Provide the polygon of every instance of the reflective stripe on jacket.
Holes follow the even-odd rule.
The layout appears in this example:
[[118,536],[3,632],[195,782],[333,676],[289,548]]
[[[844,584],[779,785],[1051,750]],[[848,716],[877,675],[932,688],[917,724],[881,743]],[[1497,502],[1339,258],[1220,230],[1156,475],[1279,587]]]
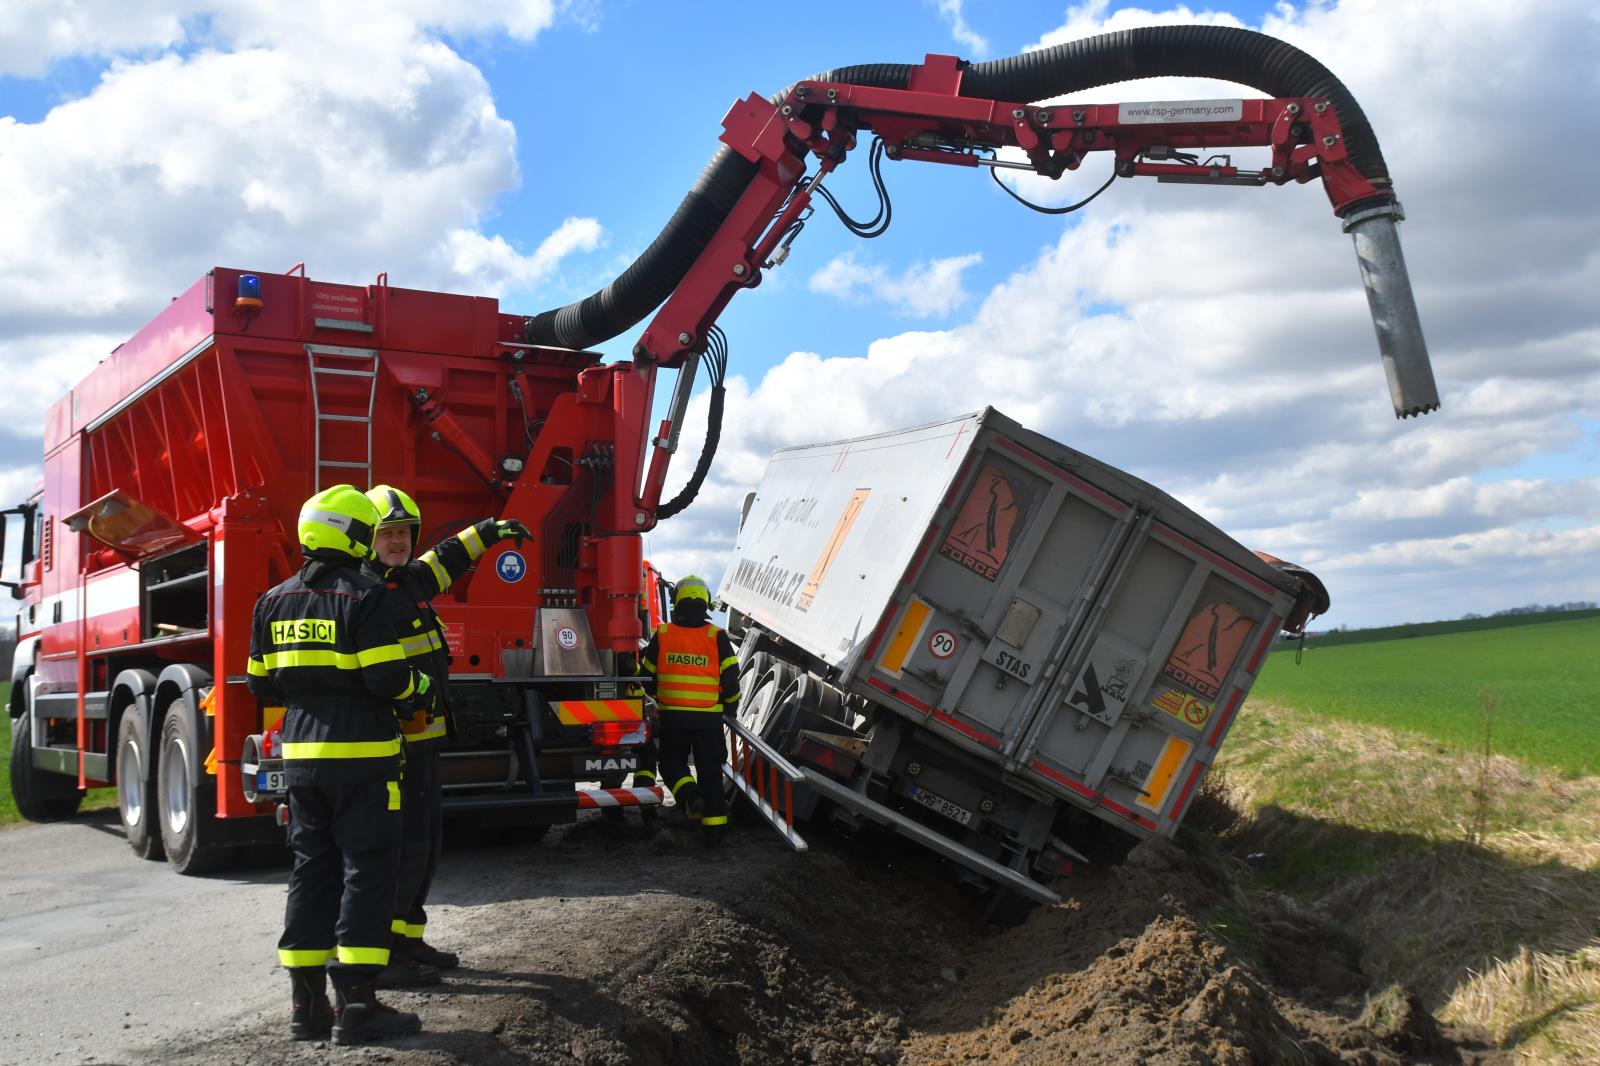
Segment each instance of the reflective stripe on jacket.
[[392,703],[414,694],[419,678],[398,641],[388,589],[355,566],[314,562],[256,600],[247,670],[249,687],[261,702],[287,706],[281,729],[287,784],[294,785],[398,777],[401,743]]
[[737,661],[727,634],[715,625],[686,626],[664,623],[642,653],[639,664],[642,672],[656,676],[656,696],[663,712],[683,711],[716,714],[730,708],[738,700]]
[[432,677],[443,687],[440,691],[441,712],[432,716],[423,710],[412,714],[401,711],[400,728],[407,744],[440,739],[447,735],[447,685],[449,661],[442,620],[429,602],[462,577],[485,551],[484,542],[475,527],[469,526],[455,536],[445,539],[403,566],[390,568],[373,559],[362,567],[369,574],[385,582],[394,593],[394,609],[402,648],[412,666]]

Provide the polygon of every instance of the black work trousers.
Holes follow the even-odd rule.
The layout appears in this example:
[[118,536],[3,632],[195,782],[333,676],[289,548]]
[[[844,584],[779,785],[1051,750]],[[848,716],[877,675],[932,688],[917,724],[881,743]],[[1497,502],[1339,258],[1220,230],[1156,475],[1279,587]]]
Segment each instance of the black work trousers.
[[425,905],[438,864],[442,843],[442,796],[440,776],[441,741],[431,740],[407,744],[405,769],[402,784],[402,807],[401,855],[392,929],[396,936],[416,940],[423,939],[427,919]]
[[[727,801],[722,782],[721,766],[726,761],[727,745],[719,714],[708,712],[663,712],[660,739],[660,759],[662,783],[670,787],[677,803],[689,806],[697,796],[704,803],[703,822],[709,827],[725,826],[727,822]],[[692,753],[696,773],[692,777],[688,765]]]
[[401,817],[398,782],[370,780],[326,785],[291,786],[288,790],[290,813],[289,841],[294,860],[289,879],[284,932],[279,942],[280,961],[286,966],[317,965],[324,960],[336,981],[345,974],[375,973],[387,964],[391,940],[390,926],[398,870]]

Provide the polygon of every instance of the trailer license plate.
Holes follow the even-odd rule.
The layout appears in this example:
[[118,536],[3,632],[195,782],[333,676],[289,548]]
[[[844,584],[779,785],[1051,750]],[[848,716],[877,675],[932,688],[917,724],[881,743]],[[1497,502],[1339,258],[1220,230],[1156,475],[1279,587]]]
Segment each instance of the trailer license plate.
[[973,817],[972,812],[953,803],[927,790],[913,785],[912,798],[918,803],[951,819],[964,826],[970,825]]
[[285,772],[281,770],[273,771],[259,771],[257,775],[257,793],[280,793],[286,791]]

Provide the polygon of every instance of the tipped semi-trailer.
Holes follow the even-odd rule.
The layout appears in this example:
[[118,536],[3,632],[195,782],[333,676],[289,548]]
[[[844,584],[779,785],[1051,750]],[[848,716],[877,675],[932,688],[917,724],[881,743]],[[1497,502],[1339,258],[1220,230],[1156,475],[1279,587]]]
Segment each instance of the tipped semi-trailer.
[[1297,633],[1329,603],[1320,581],[1303,569],[1253,552],[1156,487],[989,410],[916,428],[777,451],[747,508],[719,597],[737,613],[742,674],[740,724],[798,773],[790,794],[774,803],[804,820],[823,810],[834,823],[883,826],[930,847],[971,873],[1038,901],[1056,898],[1048,883],[1081,859],[1087,827],[1099,821],[1140,838],[1174,835],[1279,632]]

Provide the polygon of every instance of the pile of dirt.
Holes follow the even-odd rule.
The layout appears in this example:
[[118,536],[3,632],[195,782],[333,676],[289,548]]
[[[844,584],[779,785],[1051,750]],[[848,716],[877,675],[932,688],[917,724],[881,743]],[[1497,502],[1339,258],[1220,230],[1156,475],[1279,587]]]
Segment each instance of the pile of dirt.
[[[974,901],[957,898],[946,870],[920,851],[875,837],[849,843],[812,832],[813,850],[796,856],[770,832],[745,826],[721,849],[708,851],[684,828],[592,819],[554,833],[536,848],[446,853],[450,870],[433,927],[466,961],[441,989],[395,995],[396,1005],[422,1013],[428,1031],[393,1048],[350,1053],[390,1064],[519,1063],[608,1066],[1121,1062],[1227,1063],[1286,1062],[1372,1063],[1488,1061],[1453,1044],[1403,989],[1371,994],[1348,937],[1283,903],[1249,897],[1232,886],[1223,858],[1159,841],[1142,845],[1112,870],[1066,884],[1071,897],[1005,932],[982,924]],[[198,1034],[188,1051],[160,1048],[161,1062],[322,1061],[325,1049],[287,1042],[276,1017],[232,1034]]]
[[1143,843],[1103,877],[1073,884],[1069,899],[1036,912],[1022,927],[983,941],[970,957],[971,973],[960,996],[933,1006],[912,1022],[916,1033],[903,1047],[906,1061],[922,1063],[1122,1063],[1136,1061],[1183,1063],[1380,1063],[1464,1061],[1461,1050],[1403,990],[1388,990],[1379,998],[1388,1008],[1375,1013],[1359,963],[1359,948],[1341,931],[1276,899],[1250,897],[1231,886],[1218,859],[1159,840]]

